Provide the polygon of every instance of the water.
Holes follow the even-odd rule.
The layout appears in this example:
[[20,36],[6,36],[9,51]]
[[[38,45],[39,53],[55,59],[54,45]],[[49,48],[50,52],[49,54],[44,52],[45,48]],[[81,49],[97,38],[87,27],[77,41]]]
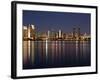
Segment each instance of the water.
[[48,68],[63,67],[73,67],[86,66],[90,66],[91,64],[90,65],[91,61],[91,54],[90,50],[91,52],[90,48],[91,49],[90,45],[90,41],[51,41],[45,40],[47,41],[23,41],[23,69],[29,69],[44,68]]

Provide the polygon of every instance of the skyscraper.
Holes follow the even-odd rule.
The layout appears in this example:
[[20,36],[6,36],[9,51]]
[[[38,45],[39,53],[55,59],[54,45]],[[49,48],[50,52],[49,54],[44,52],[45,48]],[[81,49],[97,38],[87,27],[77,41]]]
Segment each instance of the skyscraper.
[[28,39],[32,39],[35,40],[35,26],[33,25],[29,25],[27,30],[28,32]]
[[59,35],[59,39],[62,39],[62,31],[60,29],[58,35]]
[[79,41],[80,39],[80,28],[77,28],[77,35]]
[[50,33],[49,29],[47,33],[48,39],[50,39]]
[[27,33],[27,26],[23,26],[23,38],[24,40],[27,39],[28,34]]
[[73,40],[77,39],[76,38],[76,28],[73,28]]

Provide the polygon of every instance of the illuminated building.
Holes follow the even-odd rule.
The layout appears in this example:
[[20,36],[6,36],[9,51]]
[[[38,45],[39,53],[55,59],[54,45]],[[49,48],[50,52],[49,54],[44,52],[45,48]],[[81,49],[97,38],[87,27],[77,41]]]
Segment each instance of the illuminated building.
[[48,39],[50,39],[50,31],[48,29],[47,36],[48,34]]
[[61,36],[62,34],[61,35],[61,30],[59,30],[59,38],[63,37]]
[[73,28],[73,40],[80,40],[80,28]]
[[35,40],[35,29],[34,25],[29,25],[28,28],[28,39],[32,39]]
[[85,33],[81,36],[82,40],[90,40],[91,38],[91,36],[89,34]]
[[27,37],[28,36],[27,31],[27,26],[23,26],[23,39],[25,40]]
[[77,37],[79,41],[80,39],[80,28],[77,28],[77,34],[78,36]]
[[76,38],[76,35],[75,37],[76,33],[76,28],[73,28],[73,40],[77,39]]
[[34,25],[29,25],[27,26],[23,26],[23,39],[26,40],[35,40],[35,29]]
[[50,40],[55,40],[55,33],[56,32],[52,31],[50,33]]
[[63,31],[59,30],[58,35],[58,39],[62,39],[62,32]]

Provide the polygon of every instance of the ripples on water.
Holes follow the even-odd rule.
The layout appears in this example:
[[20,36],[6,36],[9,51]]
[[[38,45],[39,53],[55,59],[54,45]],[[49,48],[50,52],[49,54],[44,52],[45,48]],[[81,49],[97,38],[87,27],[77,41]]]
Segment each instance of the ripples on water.
[[90,41],[23,41],[23,69],[30,69],[43,68],[47,68],[62,67],[71,67],[86,66],[90,66],[91,60],[90,62],[91,58],[90,60],[91,53],[90,50],[91,52],[90,48],[91,50],[90,45]]

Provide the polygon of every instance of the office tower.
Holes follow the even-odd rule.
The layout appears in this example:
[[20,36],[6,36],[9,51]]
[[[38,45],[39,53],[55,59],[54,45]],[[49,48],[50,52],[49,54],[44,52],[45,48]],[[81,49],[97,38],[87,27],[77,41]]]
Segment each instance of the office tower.
[[53,40],[55,39],[55,31],[52,30],[50,33],[50,39]]
[[29,25],[27,30],[28,34],[27,32],[28,36],[28,39],[32,39],[35,40],[35,26],[33,25]]
[[50,39],[50,31],[48,29],[47,37],[48,35],[48,39]]
[[27,26],[23,26],[23,38],[24,40],[27,39],[27,35],[28,37],[27,32]]
[[73,28],[73,40],[77,39],[76,38],[76,28]]
[[62,32],[63,31],[59,30],[59,37],[61,40],[62,36]]
[[36,34],[36,30],[34,25],[31,25],[32,29],[32,36],[34,41],[36,39],[36,35],[34,34]]
[[31,38],[31,29],[30,24],[27,29],[28,34],[27,32],[28,35],[28,38]]
[[77,35],[79,41],[80,39],[80,28],[77,28]]

